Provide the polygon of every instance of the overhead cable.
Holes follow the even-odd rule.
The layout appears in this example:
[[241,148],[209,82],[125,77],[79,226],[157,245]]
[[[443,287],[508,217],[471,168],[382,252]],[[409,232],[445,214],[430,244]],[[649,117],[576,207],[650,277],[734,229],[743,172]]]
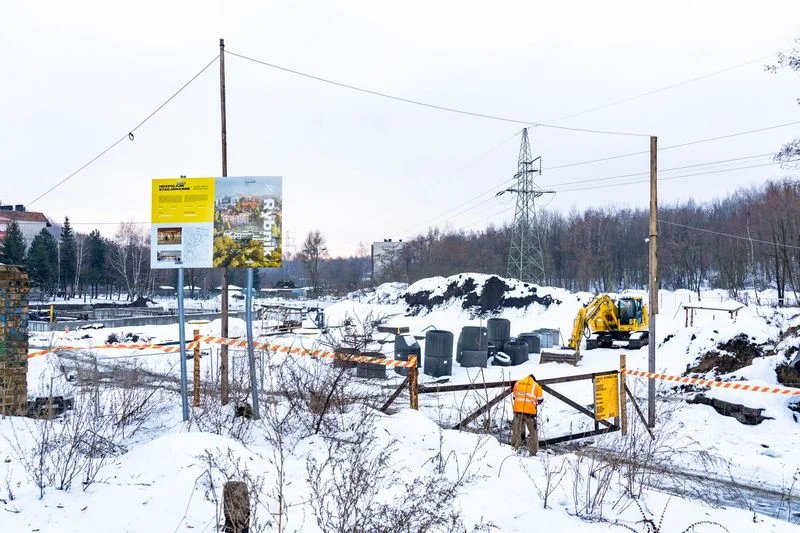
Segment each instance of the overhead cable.
[[228,50],[225,53],[236,57],[278,70],[344,88],[372,95],[406,103],[453,113],[506,122],[530,126],[589,133],[643,137],[649,137],[649,134],[614,131],[585,128],[560,126],[533,121],[498,116],[485,113],[469,111],[425,102],[377,91],[303,72],[251,57]]
[[217,55],[204,67],[160,105],[133,128],[125,134],[76,170],[61,180],[44,192],[25,204],[29,206],[36,202],[68,181],[73,177],[92,164],[118,145],[126,139],[133,141],[135,132],[155,115],[202,74],[220,57]]

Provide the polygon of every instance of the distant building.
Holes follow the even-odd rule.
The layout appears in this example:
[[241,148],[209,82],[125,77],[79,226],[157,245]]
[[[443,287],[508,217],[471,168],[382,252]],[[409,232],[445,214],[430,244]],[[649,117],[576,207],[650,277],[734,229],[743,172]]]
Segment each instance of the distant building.
[[380,280],[382,276],[391,264],[396,258],[402,250],[406,243],[401,240],[397,241],[390,239],[386,239],[381,242],[373,242],[372,247],[371,259],[372,267],[372,281]]
[[251,210],[260,210],[260,203],[258,199],[252,198],[248,198],[240,200],[240,205],[242,209]]
[[221,216],[224,223],[228,223],[232,226],[240,226],[248,223],[249,219],[249,214],[245,213],[239,214],[222,214]]
[[17,205],[0,205],[0,239],[4,238],[9,226],[13,220],[18,224],[28,247],[30,246],[34,238],[41,230],[53,226],[43,213],[37,212],[26,211],[24,205]]

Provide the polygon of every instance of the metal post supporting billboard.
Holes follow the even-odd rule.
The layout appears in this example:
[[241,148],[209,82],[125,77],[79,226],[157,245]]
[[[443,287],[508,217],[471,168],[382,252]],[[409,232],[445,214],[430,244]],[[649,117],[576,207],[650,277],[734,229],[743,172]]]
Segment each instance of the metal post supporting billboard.
[[253,414],[254,419],[259,419],[260,415],[258,399],[258,385],[256,375],[253,332],[252,323],[253,319],[252,315],[253,299],[252,294],[253,290],[254,278],[253,269],[248,267],[247,274],[246,311],[246,329],[248,352],[249,367],[251,390]]
[[177,296],[179,329],[180,361],[181,381],[181,393],[183,420],[188,422],[189,416],[189,411],[187,391],[187,376],[186,353],[185,330],[184,297],[184,271],[183,267],[178,267],[178,292]]

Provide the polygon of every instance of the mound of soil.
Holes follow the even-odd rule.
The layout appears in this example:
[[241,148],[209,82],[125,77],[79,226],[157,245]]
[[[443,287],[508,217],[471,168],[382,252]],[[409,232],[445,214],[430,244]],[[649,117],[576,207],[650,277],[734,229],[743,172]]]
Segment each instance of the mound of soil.
[[548,295],[540,296],[537,292],[537,287],[526,283],[522,286],[529,293],[522,296],[506,296],[507,292],[519,290],[510,286],[502,279],[496,276],[488,277],[480,290],[474,279],[470,277],[450,282],[443,294],[431,297],[432,291],[421,291],[414,293],[406,293],[404,299],[408,306],[408,313],[414,316],[430,311],[436,307],[450,302],[456,299],[462,300],[461,307],[470,311],[473,316],[484,316],[505,308],[524,308],[533,303],[538,303],[548,308],[553,303],[562,303]]
[[685,374],[714,372],[716,375],[729,373],[751,365],[754,358],[764,356],[762,347],[751,342],[746,334],[742,333],[725,342],[717,344],[718,350],[712,350],[701,356],[699,360],[694,367],[687,368]]

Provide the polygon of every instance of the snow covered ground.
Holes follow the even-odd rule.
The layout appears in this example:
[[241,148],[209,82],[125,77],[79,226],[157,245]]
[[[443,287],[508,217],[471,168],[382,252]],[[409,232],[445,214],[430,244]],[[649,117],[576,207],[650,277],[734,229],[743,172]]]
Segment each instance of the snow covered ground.
[[[180,376],[180,357],[151,350],[91,350],[107,341],[111,329],[50,334],[38,343],[86,346],[86,351],[30,358],[29,383],[31,396],[77,393],[76,409],[53,422],[10,417],[0,419],[0,525],[3,531],[113,532],[120,531],[218,531],[222,481],[246,476],[258,501],[254,511],[262,531],[322,531],[312,495],[337,473],[333,468],[314,478],[312,465],[324,464],[335,443],[368,442],[372,455],[387,450],[387,463],[367,463],[380,483],[352,504],[373,510],[373,494],[383,516],[421,500],[413,492],[433,481],[458,485],[458,495],[450,504],[467,531],[620,530],[646,531],[642,519],[663,517],[662,531],[683,531],[696,522],[716,522],[731,532],[796,531],[800,478],[800,460],[794,452],[800,433],[788,397],[715,388],[703,391],[706,396],[765,410],[763,423],[749,426],[717,413],[712,406],[685,403],[697,393],[659,382],[659,407],[655,442],[650,441],[630,407],[631,435],[626,441],[617,432],[528,458],[504,444],[512,412],[508,399],[475,423],[486,424],[494,435],[444,430],[487,401],[485,391],[420,396],[420,411],[407,410],[408,397],[400,396],[391,415],[344,406],[317,435],[301,422],[313,415],[265,393],[261,421],[247,424],[209,398],[183,423],[176,379]],[[421,336],[429,326],[458,333],[465,325],[484,325],[488,317],[509,318],[513,335],[545,327],[558,329],[568,338],[576,311],[592,297],[555,288],[523,286],[507,279],[506,299],[549,296],[548,302],[482,312],[475,306],[464,307],[465,297],[445,298],[429,308],[405,303],[405,294],[446,296],[449,286],[462,286],[468,277],[475,283],[473,302],[496,301],[480,291],[490,277],[466,273],[460,277],[425,279],[413,285],[385,284],[373,292],[358,292],[325,308],[326,321],[333,335],[346,318],[382,320]],[[662,291],[657,333],[659,372],[679,376],[699,362],[700,356],[742,333],[764,352],[744,368],[718,375],[712,369],[701,376],[776,385],[775,368],[800,342],[796,337],[778,338],[788,328],[800,325],[799,309],[746,306],[733,322],[727,312],[699,311],[692,327],[685,327],[681,303],[697,302],[696,293]],[[539,364],[537,356],[517,367],[462,368],[454,363],[450,384],[519,378],[533,372],[539,379],[616,369],[621,349],[586,350],[578,367],[555,363]],[[41,451],[43,445],[75,433],[79,427],[105,436],[107,453],[75,453],[96,458],[94,482],[83,485],[84,474],[77,475],[69,490],[58,490],[60,476],[42,474],[67,471],[64,463]],[[624,467],[605,468],[610,451],[668,466],[671,470],[710,478],[707,487],[687,486],[683,497],[631,482],[648,477],[648,484],[674,488],[665,478]],[[594,428],[593,421],[555,398],[546,396],[540,417],[540,439]],[[136,378],[137,386],[122,395],[112,387],[77,387],[75,365],[96,365],[103,378],[117,384]],[[121,339],[130,334],[152,343],[178,340],[178,325],[129,327],[113,331]],[[270,391],[286,357],[259,353],[257,372],[262,390]],[[369,391],[385,399],[403,378],[390,370],[386,381],[348,380],[349,391]],[[730,480],[763,490],[760,496],[746,487],[727,499],[741,508],[749,501],[756,513],[735,507],[722,508],[713,480]],[[259,324],[254,324],[261,341],[314,348],[324,339],[310,330],[302,336],[264,336]],[[555,389],[585,406],[594,401],[590,381],[554,385]],[[206,383],[218,382],[218,352],[204,345],[200,367]],[[626,351],[629,369],[647,369],[647,348]],[[148,399],[141,415],[121,424],[116,417],[138,399]],[[234,381],[247,375],[243,350],[231,350]],[[393,336],[386,334],[370,346],[391,356]],[[301,357],[297,367],[311,373],[329,365]],[[644,380],[627,378],[643,405]],[[231,321],[231,336],[244,335],[244,323]],[[202,325],[201,334],[218,335],[218,323]],[[719,302],[728,296],[712,290],[702,300]],[[698,524],[693,531],[720,531],[718,525]],[[247,388],[234,386],[234,397],[247,398]],[[347,448],[353,464],[358,466],[358,449]],[[629,496],[631,485],[642,496],[634,502]],[[79,418],[114,421],[77,424]],[[33,460],[44,457],[51,462],[43,466]],[[431,530],[460,530],[441,525]],[[781,495],[793,497],[793,502],[781,502]],[[276,434],[286,438],[278,447]]]

